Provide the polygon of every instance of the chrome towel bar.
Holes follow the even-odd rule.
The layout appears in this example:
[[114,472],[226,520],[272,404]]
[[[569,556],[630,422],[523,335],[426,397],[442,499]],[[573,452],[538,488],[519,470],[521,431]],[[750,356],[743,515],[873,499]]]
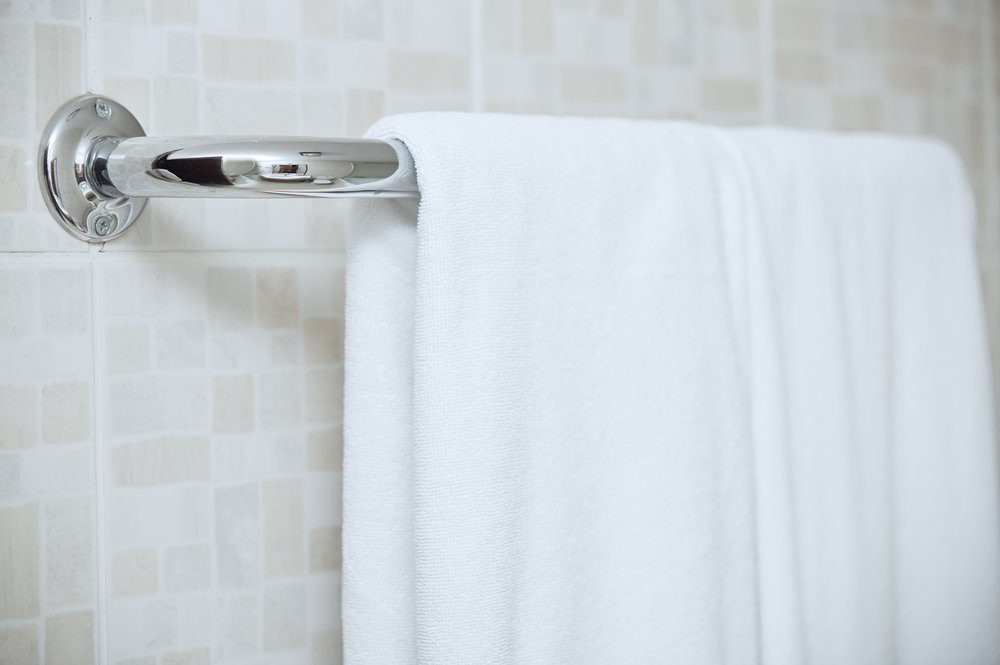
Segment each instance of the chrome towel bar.
[[148,197],[214,197],[237,198],[280,197],[408,197],[417,195],[416,180],[408,154],[383,141],[294,137],[209,136],[148,138],[139,123],[126,107],[106,97],[86,94],[68,102],[56,111],[43,133],[38,158],[39,182],[47,206],[62,227],[77,238],[92,242],[104,242],[120,236],[138,218]]

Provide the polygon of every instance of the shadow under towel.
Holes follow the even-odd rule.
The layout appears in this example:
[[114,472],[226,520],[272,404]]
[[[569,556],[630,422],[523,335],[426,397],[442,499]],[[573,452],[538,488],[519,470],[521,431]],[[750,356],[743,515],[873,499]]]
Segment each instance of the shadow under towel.
[[646,663],[725,664],[1000,663],[1000,528],[985,327],[975,265],[972,201],[957,158],[939,143],[865,135],[838,136],[774,129],[723,130],[686,123],[430,113],[387,118],[368,135],[401,142],[411,155],[423,197],[416,201],[367,201],[357,208],[350,235],[347,267],[343,607],[346,663]]

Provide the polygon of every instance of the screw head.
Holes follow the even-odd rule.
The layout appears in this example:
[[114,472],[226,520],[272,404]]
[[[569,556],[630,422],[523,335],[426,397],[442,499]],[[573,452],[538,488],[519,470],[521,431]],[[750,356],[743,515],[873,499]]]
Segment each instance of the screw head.
[[112,113],[112,110],[110,106],[106,101],[102,99],[98,99],[95,103],[95,110],[97,114],[100,118],[106,119],[110,117]]
[[110,215],[99,215],[94,221],[93,227],[98,236],[106,236],[114,229],[115,225],[116,219]]

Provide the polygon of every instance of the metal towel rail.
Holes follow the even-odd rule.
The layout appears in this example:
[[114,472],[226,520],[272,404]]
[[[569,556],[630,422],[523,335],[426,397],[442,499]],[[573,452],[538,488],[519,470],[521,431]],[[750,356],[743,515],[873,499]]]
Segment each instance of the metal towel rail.
[[104,242],[120,236],[140,215],[148,197],[223,198],[294,197],[409,197],[418,195],[415,176],[407,158],[403,167],[397,149],[384,141],[296,137],[188,136],[159,138],[147,136],[136,118],[124,106],[105,96],[82,95],[59,107],[43,132],[38,158],[40,188],[49,210],[64,229],[77,238],[91,242]]

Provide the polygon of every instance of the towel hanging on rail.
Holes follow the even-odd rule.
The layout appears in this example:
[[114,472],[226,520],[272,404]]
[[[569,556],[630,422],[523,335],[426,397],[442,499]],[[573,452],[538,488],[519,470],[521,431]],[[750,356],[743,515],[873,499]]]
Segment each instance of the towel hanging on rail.
[[433,113],[388,118],[369,136],[400,141],[413,154],[421,201],[364,201],[353,226],[348,253],[344,491],[343,619],[346,663],[987,663],[1000,661],[1000,526],[983,312],[977,283],[970,194],[954,154],[937,143],[875,136],[838,136],[771,129],[723,130],[684,123],[519,117]]

